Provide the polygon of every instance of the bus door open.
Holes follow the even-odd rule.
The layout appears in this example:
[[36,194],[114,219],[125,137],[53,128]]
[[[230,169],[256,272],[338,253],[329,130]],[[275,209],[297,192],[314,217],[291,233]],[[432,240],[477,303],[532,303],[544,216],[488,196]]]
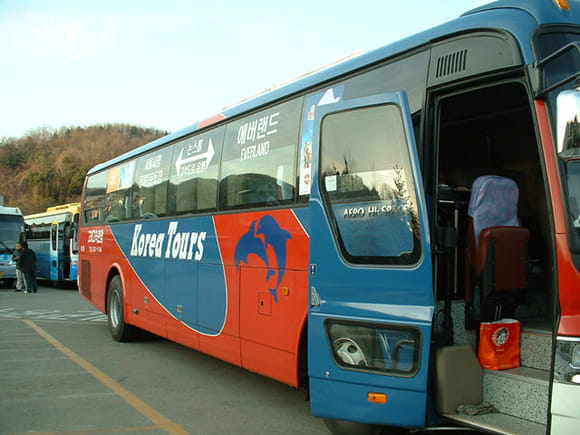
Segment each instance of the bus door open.
[[410,427],[425,425],[430,340],[434,305],[430,244],[424,195],[406,93],[395,93],[345,101],[316,108],[311,200],[310,281],[310,302],[308,322],[308,350],[311,406],[313,414],[322,417]]
[[59,281],[59,242],[60,244],[59,236],[59,223],[54,221],[51,225],[50,241],[49,252],[49,279],[52,281]]
[[[72,281],[76,281],[78,276],[78,257],[79,235],[78,230],[79,218],[79,214],[75,214],[69,228],[68,247],[68,262],[66,261],[64,262],[68,264],[68,273],[65,272],[65,279],[68,279]],[[67,247],[65,244],[65,250]]]

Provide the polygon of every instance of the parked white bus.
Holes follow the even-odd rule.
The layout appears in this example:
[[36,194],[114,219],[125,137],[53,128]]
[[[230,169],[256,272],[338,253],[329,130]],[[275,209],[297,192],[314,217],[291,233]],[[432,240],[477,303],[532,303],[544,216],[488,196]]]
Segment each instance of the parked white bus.
[[6,286],[10,287],[16,278],[16,266],[13,260],[13,252],[16,248],[16,244],[24,235],[25,228],[23,215],[20,208],[0,206],[0,278]]

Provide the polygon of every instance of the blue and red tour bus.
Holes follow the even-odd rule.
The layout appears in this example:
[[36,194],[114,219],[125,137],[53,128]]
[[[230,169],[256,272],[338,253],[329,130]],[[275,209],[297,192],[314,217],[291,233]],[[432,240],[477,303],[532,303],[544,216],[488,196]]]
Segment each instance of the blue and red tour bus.
[[[215,116],[90,169],[84,187],[80,233],[79,292],[108,316],[111,335],[118,341],[130,340],[140,328],[290,385],[308,389],[312,413],[338,428],[342,420],[406,428],[467,426],[498,433],[574,433],[580,423],[580,179],[580,2],[573,0],[500,1],[481,6],[448,23],[317,72],[232,107]],[[477,358],[481,324],[513,318],[522,330],[508,338],[507,328],[493,334],[498,347],[517,337],[517,356],[504,371],[483,367]]]

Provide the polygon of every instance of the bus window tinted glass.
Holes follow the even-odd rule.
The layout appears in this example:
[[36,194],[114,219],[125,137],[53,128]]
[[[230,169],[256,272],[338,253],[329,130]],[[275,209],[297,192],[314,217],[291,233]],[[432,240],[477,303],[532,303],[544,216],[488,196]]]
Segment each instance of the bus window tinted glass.
[[64,214],[59,214],[28,219],[26,220],[27,226],[27,239],[48,239],[50,236],[51,226],[53,222],[58,222],[64,226],[64,225],[69,217],[66,213],[62,213]]
[[350,79],[344,82],[344,98],[345,100],[383,93],[405,90],[407,94],[411,111],[413,114],[421,110],[424,104],[425,86],[429,61],[429,51],[424,51],[403,59],[398,60],[394,62]]
[[[0,240],[1,240],[10,247],[14,246],[19,241],[19,237],[20,233],[24,231],[23,219],[21,215],[12,215],[4,214],[0,216]],[[7,254],[11,251],[4,246],[0,243],[0,254],[3,253]]]
[[107,187],[108,177],[108,172],[106,171],[89,176],[85,187],[83,208],[84,218],[84,223],[91,224],[96,224],[104,221],[104,213],[105,195]]
[[131,215],[131,187],[133,183],[135,168],[135,160],[123,165],[112,168],[109,173],[106,192],[105,215],[105,221],[110,223],[122,221],[128,219]]
[[137,162],[135,176],[135,182],[133,188],[133,197],[131,206],[132,212],[132,217],[138,219],[144,219],[165,216],[167,212],[167,188],[171,163],[171,154],[172,148],[170,147],[140,157]]
[[298,135],[302,100],[298,99],[251,115],[229,125],[226,132],[220,189],[220,207],[227,208],[250,205],[275,205],[293,200],[295,189],[295,162],[297,154]]
[[353,77],[307,95],[306,100],[301,146],[301,157],[299,175],[299,194],[304,198],[310,194],[310,163],[313,129],[317,107],[324,106],[346,100],[390,92],[406,90],[412,115],[416,137],[419,137],[420,116],[424,105],[425,88],[429,62],[429,51],[424,51],[403,59],[399,59],[389,64]]
[[181,214],[202,211],[216,210],[217,194],[217,188],[220,158],[224,132],[224,128],[219,128],[208,132],[188,138],[175,144],[173,154],[173,159],[171,167],[170,198],[168,206],[170,214]]
[[73,222],[71,226],[72,251],[73,254],[78,254],[79,242],[79,215],[75,214],[73,218]]
[[391,104],[347,111],[329,115],[323,121],[321,139],[321,187],[330,205],[342,251],[348,260],[355,263],[375,263],[410,264],[417,261],[420,247],[418,241],[419,233],[414,186],[405,133],[400,110],[397,106]]
[[52,248],[50,248],[54,251],[57,251],[57,244],[58,240],[56,239],[60,239],[60,236],[59,225],[55,223],[51,225],[51,244]]

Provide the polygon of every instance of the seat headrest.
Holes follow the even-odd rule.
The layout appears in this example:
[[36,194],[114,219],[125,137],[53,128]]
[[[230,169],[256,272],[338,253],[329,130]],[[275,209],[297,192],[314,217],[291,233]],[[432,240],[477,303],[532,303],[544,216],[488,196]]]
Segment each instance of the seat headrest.
[[499,226],[519,226],[518,213],[517,207],[519,194],[517,185],[512,179],[493,175],[479,177],[473,182],[471,195],[467,214],[473,218],[473,224],[476,243],[478,244],[480,232],[484,229]]

